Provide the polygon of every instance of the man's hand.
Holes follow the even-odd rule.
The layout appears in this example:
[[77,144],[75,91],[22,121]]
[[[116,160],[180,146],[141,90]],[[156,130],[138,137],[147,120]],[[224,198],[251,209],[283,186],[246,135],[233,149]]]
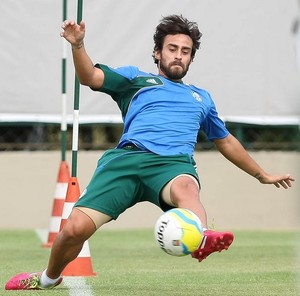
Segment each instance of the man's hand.
[[62,25],[63,32],[61,32],[60,36],[65,38],[71,44],[73,48],[77,48],[78,49],[82,47],[83,45],[83,40],[85,36],[85,25],[84,21],[81,21],[79,25],[75,22],[70,20],[65,20]]
[[256,178],[263,184],[273,184],[278,188],[282,187],[286,189],[287,189],[290,187],[292,187],[292,182],[296,180],[289,174],[283,175],[270,175],[266,174],[262,175],[258,173],[258,174],[255,175],[255,179]]

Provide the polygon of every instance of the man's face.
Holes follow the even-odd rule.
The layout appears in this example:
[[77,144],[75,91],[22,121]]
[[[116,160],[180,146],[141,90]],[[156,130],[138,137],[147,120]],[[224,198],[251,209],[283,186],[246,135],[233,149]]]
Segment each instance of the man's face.
[[155,56],[158,60],[159,74],[169,79],[177,81],[182,79],[186,74],[189,68],[191,61],[191,55],[193,43],[191,38],[187,35],[183,34],[178,34],[174,35],[168,35],[165,37],[163,47],[161,51],[156,51]]

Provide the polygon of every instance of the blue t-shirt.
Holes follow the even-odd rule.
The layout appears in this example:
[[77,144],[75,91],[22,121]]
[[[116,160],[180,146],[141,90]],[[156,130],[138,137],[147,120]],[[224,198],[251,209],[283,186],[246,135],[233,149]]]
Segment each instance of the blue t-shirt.
[[223,121],[219,118],[213,101],[208,92],[195,86],[169,80],[159,75],[150,74],[141,71],[137,68],[132,66],[123,67],[114,69],[104,65],[95,65],[103,70],[105,77],[103,85],[99,91],[109,94],[117,103],[122,113],[124,125],[124,130],[117,147],[122,147],[129,143],[133,143],[138,147],[162,155],[188,154],[192,157],[193,155],[199,129],[202,128],[210,140],[225,138],[229,133],[225,126]]

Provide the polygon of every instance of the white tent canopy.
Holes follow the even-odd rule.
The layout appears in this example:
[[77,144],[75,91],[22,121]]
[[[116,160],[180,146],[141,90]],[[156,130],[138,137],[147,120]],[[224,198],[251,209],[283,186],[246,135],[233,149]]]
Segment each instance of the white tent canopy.
[[[291,29],[293,22],[298,15],[297,0],[232,0],[222,1],[200,0],[121,0],[84,0],[83,18],[86,22],[86,47],[93,61],[113,66],[134,65],[145,71],[156,73],[157,69],[152,59],[154,29],[163,15],[182,14],[189,19],[197,22],[203,34],[201,48],[198,52],[187,76],[184,82],[194,84],[209,91],[214,99],[221,117],[226,121],[262,124],[300,124],[300,71],[297,67],[295,55],[295,41]],[[0,1],[1,20],[0,78],[0,122],[32,122],[59,123],[61,119],[61,77],[62,41],[59,35],[62,21],[62,1],[54,0]],[[81,87],[80,100],[80,123],[110,123],[121,122],[120,113],[115,103],[106,95],[95,92],[86,87]],[[67,87],[68,122],[72,122],[74,82],[74,71],[70,49],[68,46]],[[68,17],[76,20],[77,0],[68,0]]]

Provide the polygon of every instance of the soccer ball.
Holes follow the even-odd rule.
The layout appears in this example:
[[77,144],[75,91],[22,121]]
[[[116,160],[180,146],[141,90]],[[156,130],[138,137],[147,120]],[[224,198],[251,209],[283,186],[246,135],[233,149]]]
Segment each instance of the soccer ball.
[[180,208],[175,208],[166,212],[160,216],[155,225],[155,238],[160,248],[167,253],[174,256],[184,256],[190,254],[199,248],[203,235],[203,231],[201,222],[199,218],[191,211],[186,209]]

